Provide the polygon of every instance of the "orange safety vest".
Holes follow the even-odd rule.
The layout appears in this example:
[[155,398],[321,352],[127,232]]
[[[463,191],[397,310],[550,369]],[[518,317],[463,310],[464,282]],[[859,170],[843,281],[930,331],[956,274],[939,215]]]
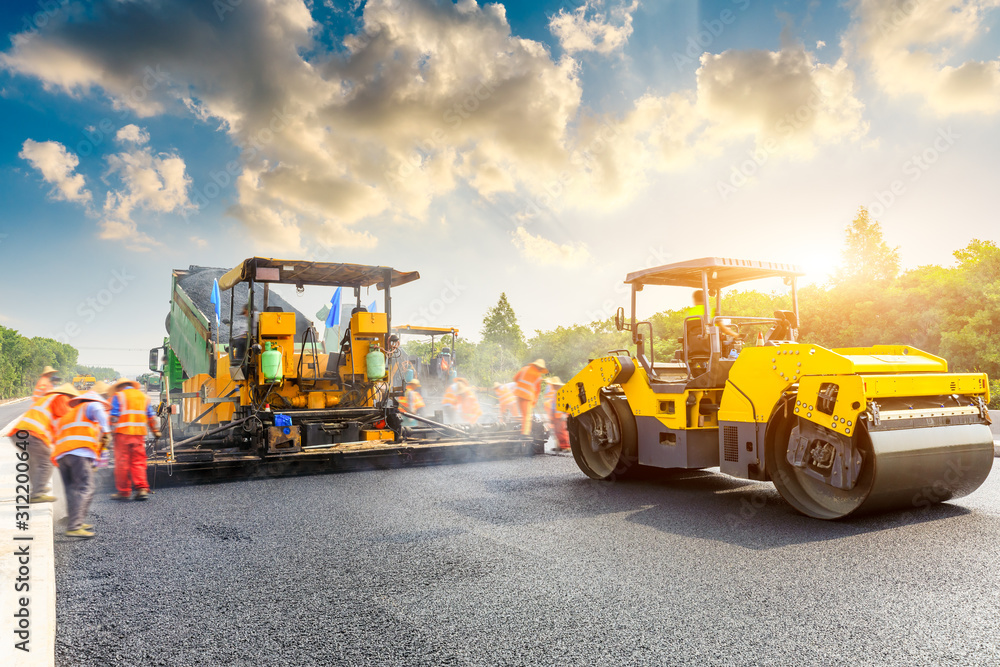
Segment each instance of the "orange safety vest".
[[33,396],[35,399],[43,397],[47,392],[51,391],[54,387],[49,375],[47,375],[40,378],[37,382],[34,389]]
[[517,398],[527,400],[533,402],[537,400],[541,389],[541,378],[543,374],[542,370],[533,364],[529,364],[518,371],[514,377],[515,386],[514,393]]
[[85,413],[89,402],[85,401],[70,410],[59,420],[54,452],[52,456],[53,462],[64,453],[83,447],[90,449],[99,457],[101,449],[100,441],[101,429],[99,422],[87,418]]
[[461,403],[457,383],[453,383],[447,388],[442,400],[442,404],[445,406],[458,407]]
[[415,390],[407,390],[405,396],[406,405],[409,406],[406,411],[413,413],[424,408],[425,404],[420,393]]
[[13,433],[22,430],[29,432],[51,447],[56,439],[56,425],[55,421],[64,416],[68,409],[67,403],[69,397],[63,394],[55,394],[50,396],[44,396],[40,399],[35,401],[9,433]]
[[474,389],[470,387],[462,391],[461,402],[461,410],[463,418],[468,424],[474,424],[482,414],[482,411]]
[[148,398],[142,391],[132,387],[123,390],[117,394],[119,406],[119,415],[118,420],[114,426],[114,432],[125,435],[140,435],[144,436],[148,433],[147,424],[149,417],[147,413],[148,403]]
[[516,405],[516,398],[513,392],[512,383],[500,385],[496,390],[496,392],[500,406],[507,407]]
[[543,400],[543,408],[547,416],[551,419],[554,412],[556,394],[556,390],[554,386],[548,384]]

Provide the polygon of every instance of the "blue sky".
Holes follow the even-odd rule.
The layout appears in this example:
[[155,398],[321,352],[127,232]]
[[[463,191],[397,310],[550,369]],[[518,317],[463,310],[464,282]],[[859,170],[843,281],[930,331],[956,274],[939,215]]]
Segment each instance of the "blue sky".
[[[457,326],[475,339],[487,308],[505,291],[528,332],[603,318],[624,301],[619,284],[628,270],[714,254],[801,263],[817,281],[838,261],[844,229],[860,205],[869,206],[906,267],[951,263],[951,253],[975,238],[996,240],[993,176],[999,144],[1000,72],[995,34],[1000,12],[991,2],[688,2],[602,0],[490,4],[387,0],[363,3],[298,0],[6,2],[0,10],[0,114],[1,278],[0,323],[29,335],[56,336],[81,348],[81,362],[141,373],[146,350],[163,338],[171,268],[233,265],[254,254],[390,265],[424,277],[395,294],[396,319]],[[641,304],[648,311],[687,304],[687,293],[665,290]],[[330,295],[308,293],[295,305],[313,314]]]

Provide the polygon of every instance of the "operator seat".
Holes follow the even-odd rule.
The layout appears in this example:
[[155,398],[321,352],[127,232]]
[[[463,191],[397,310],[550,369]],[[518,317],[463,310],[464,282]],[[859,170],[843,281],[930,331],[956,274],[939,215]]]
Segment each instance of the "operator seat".
[[701,317],[697,316],[685,318],[684,325],[683,350],[690,374],[696,376],[704,372],[711,355],[711,346],[708,334],[702,335]]
[[795,328],[795,316],[792,311],[780,310],[775,310],[774,317],[778,320],[765,336],[765,343],[769,343],[774,344],[779,341],[794,342],[797,336],[797,331]]

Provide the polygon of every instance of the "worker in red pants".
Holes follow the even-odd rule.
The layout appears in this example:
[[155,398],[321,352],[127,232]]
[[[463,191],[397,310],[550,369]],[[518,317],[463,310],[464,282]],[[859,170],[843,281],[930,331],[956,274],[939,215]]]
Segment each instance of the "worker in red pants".
[[155,437],[160,437],[158,420],[148,399],[137,382],[121,378],[112,385],[109,393],[112,394],[110,415],[114,437],[114,473],[117,492],[110,497],[117,500],[128,500],[131,496],[133,486],[135,490],[135,500],[144,500],[148,498],[149,486],[146,473],[147,461],[145,442],[147,433],[151,430]]

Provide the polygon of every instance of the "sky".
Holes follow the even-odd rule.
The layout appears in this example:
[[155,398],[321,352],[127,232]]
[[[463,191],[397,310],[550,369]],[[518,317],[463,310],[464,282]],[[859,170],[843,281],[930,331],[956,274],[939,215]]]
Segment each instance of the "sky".
[[[701,257],[716,256],[797,263],[819,283],[839,262],[845,231],[860,206],[867,206],[905,267],[952,264],[952,253],[976,239],[997,241],[996,178],[1000,141],[1000,65],[997,34],[1000,0],[862,0],[840,3],[721,0],[710,2],[605,0],[486,3],[440,0],[23,0],[2,3],[0,55],[0,324],[30,336],[50,336],[79,348],[80,362],[140,374],[149,348],[162,343],[172,269],[194,265],[231,268],[250,255],[372,264],[420,272],[422,279],[393,292],[394,322],[457,327],[475,341],[485,313],[505,291],[526,333],[610,317],[628,299],[622,281],[629,271]],[[665,288],[643,294],[642,312],[687,306],[687,290]],[[312,316],[331,295],[312,290],[287,296],[300,311]]]

